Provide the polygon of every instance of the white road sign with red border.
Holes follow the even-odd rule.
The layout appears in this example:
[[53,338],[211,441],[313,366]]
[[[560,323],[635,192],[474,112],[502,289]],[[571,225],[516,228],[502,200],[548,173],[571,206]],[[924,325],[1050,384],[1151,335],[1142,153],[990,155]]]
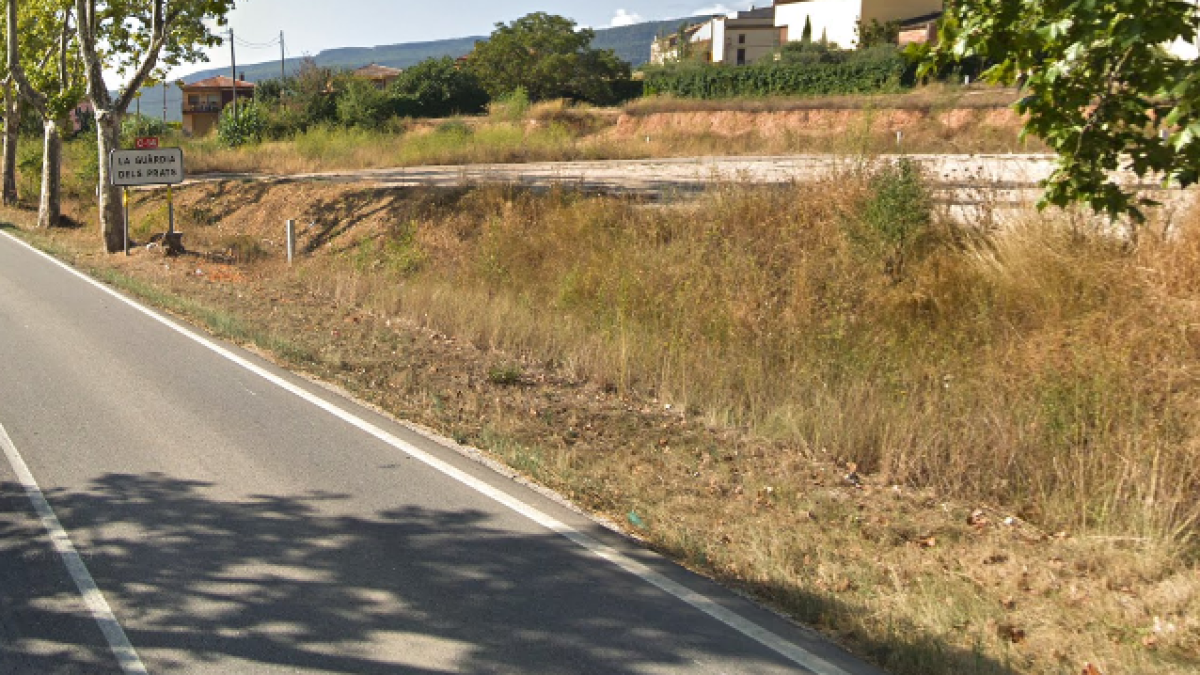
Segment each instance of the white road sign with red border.
[[164,149],[130,150],[114,150],[110,156],[110,178],[113,185],[126,187],[135,186],[179,184],[185,180],[184,162],[182,150],[178,148],[166,148]]

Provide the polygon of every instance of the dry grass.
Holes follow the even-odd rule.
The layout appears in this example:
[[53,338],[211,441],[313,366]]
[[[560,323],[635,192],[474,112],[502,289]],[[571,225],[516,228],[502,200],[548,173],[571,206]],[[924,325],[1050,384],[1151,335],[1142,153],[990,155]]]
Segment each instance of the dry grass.
[[668,96],[657,96],[637,99],[621,107],[624,113],[635,116],[659,113],[740,111],[745,112],[786,112],[804,110],[860,110],[885,109],[925,111],[955,109],[995,109],[1011,107],[1019,97],[1016,89],[981,86],[969,87],[935,84],[898,94],[852,95],[808,97],[768,97],[713,99],[685,99]]
[[[599,109],[553,101],[529,106],[495,105],[489,117],[395,122],[383,131],[315,128],[286,141],[273,141],[235,150],[220,146],[213,138],[185,140],[183,144],[190,174],[227,172],[285,174],[404,166],[730,155],[774,155],[819,152],[826,153],[937,152],[1023,152],[1043,150],[1040,144],[1018,140],[1019,119],[996,99],[1009,97],[1007,92],[924,89],[908,94],[867,100],[851,98],[717,102],[646,99],[621,110]],[[897,132],[904,134],[898,146]]]
[[[204,185],[183,191],[180,210],[191,246],[231,257],[236,247],[263,259],[235,266],[201,261],[205,275],[167,271],[152,258],[78,258],[220,309],[261,330],[283,356],[388,408],[485,449],[590,508],[609,514],[685,563],[752,592],[842,640],[897,674],[1079,672],[1088,661],[1105,673],[1186,673],[1200,660],[1200,546],[1194,537],[1200,510],[1200,383],[1195,376],[1200,316],[1200,218],[1181,223],[1171,238],[1146,234],[1135,248],[1069,218],[1035,216],[1003,233],[967,233],[935,218],[906,243],[904,266],[895,265],[897,248],[869,213],[880,185],[866,165],[823,183],[767,189],[720,185],[693,202],[659,205],[559,191],[540,195],[514,189],[376,191],[330,186]],[[282,212],[315,226],[304,237],[307,258],[297,270],[281,269],[275,225]],[[154,222],[157,206],[143,196],[137,220]],[[86,247],[78,233],[61,233],[56,246]]]

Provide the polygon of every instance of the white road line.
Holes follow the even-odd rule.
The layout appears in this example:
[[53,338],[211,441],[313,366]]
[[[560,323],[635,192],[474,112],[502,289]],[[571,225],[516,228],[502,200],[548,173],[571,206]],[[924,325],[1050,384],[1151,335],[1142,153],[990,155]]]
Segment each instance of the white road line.
[[816,675],[852,675],[846,671],[726,608],[714,600],[682,585],[557,519],[464,472],[352,413],[305,390],[297,385],[238,355],[213,341],[137,302],[55,258],[4,232],[10,239],[155,321],[216,354],[406,454],[412,458],[573,542],[593,555],[614,564],[766,647]]
[[3,450],[51,540],[54,550],[59,554],[71,577],[124,673],[128,675],[146,675],[147,671],[138,655],[60,522],[4,427],[0,424],[0,446]]

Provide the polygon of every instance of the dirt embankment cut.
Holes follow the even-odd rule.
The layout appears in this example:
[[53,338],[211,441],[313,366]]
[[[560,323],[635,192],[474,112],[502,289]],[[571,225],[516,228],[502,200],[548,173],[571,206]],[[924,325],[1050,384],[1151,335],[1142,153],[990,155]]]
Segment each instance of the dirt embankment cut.
[[768,112],[756,111],[666,112],[641,115],[622,115],[610,133],[615,136],[633,137],[662,133],[708,133],[726,137],[735,137],[751,133],[770,134],[785,134],[790,133],[820,135],[837,134],[867,130],[890,133],[935,129],[958,133],[974,128],[1019,131],[1021,117],[1011,109],[963,109],[928,111],[897,109],[869,110],[844,110],[822,109]]

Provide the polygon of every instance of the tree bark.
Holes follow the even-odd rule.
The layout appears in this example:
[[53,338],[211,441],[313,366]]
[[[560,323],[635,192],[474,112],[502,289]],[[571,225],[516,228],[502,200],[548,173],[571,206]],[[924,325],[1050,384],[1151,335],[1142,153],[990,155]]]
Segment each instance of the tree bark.
[[42,184],[38,220],[38,226],[43,228],[58,227],[61,215],[61,178],[62,140],[59,125],[56,120],[48,119],[44,121],[44,146]]
[[16,204],[19,198],[16,179],[17,157],[17,148],[21,111],[20,98],[11,80],[4,83],[4,98],[5,106],[2,161],[0,161],[0,171],[3,175],[0,179],[0,203],[6,206],[12,206]]
[[119,149],[121,121],[121,115],[114,111],[97,109],[95,115],[97,130],[99,161],[99,203],[100,229],[107,253],[114,253],[124,251],[124,218],[120,188],[111,183],[109,156],[112,150]]

